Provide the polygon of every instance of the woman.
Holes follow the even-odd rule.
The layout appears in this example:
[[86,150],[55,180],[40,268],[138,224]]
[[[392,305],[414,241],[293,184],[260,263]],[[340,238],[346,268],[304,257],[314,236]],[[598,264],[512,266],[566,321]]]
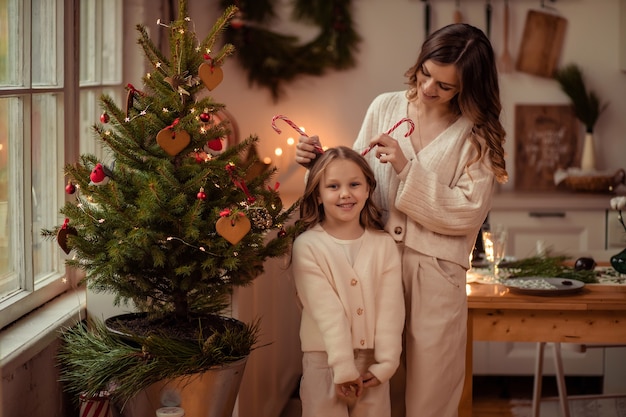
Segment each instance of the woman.
[[[385,228],[402,247],[402,260],[407,319],[405,327],[406,411],[394,408],[394,415],[443,417],[456,416],[464,382],[467,310],[465,283],[470,255],[480,228],[490,209],[496,182],[507,182],[503,147],[505,132],[499,118],[501,107],[495,58],[491,43],[482,31],[468,24],[453,24],[435,31],[425,41],[415,65],[406,72],[409,90],[381,94],[371,103],[353,147],[357,150],[372,149],[367,155],[379,185],[373,198],[384,211]],[[306,167],[316,157],[315,146],[320,146],[319,138],[301,136],[297,147],[296,161]],[[391,135],[380,134],[407,116],[417,126],[407,139],[398,128]]]

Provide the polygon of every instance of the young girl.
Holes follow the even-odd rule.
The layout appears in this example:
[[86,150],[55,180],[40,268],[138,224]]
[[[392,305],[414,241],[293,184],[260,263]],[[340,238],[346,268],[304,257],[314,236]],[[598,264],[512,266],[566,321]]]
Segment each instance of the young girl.
[[358,153],[347,147],[330,148],[312,164],[300,209],[300,221],[305,231],[296,238],[293,245],[292,264],[297,293],[302,306],[300,336],[303,355],[303,373],[300,390],[304,417],[366,416],[379,417],[390,416],[389,380],[399,365],[405,312],[401,272],[400,256],[394,240],[384,231],[379,211],[371,199],[376,183],[372,169]]

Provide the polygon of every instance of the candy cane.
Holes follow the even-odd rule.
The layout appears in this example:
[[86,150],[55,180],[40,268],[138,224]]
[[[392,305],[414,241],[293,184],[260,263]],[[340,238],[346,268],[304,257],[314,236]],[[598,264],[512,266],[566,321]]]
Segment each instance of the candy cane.
[[308,137],[304,131],[295,124],[295,123],[285,116],[281,115],[277,115],[273,117],[272,122],[272,126],[275,131],[280,134],[282,132],[276,125],[276,120],[281,119],[285,121],[288,124],[301,135],[307,137]]
[[389,135],[403,123],[408,122],[410,126],[408,132],[403,136],[408,137],[414,130],[415,126],[413,121],[409,118],[404,118],[399,121],[390,129],[385,133]]
[[[275,131],[280,134],[282,132],[276,125],[276,120],[281,119],[285,121],[288,124],[301,135],[305,137],[308,137],[308,135],[292,121],[288,118],[285,116],[281,115],[277,115],[273,117],[272,122],[272,126]],[[322,148],[318,145],[315,145],[315,149],[316,153],[322,154],[324,152]]]
[[[402,118],[404,119],[399,120],[395,125],[386,132],[387,135],[391,134],[394,130],[398,128],[401,124],[405,122],[409,123],[409,129],[405,135],[403,136],[408,137],[414,130],[415,126],[413,121],[409,118]],[[372,145],[364,150],[362,153],[363,157],[364,156],[376,145]]]

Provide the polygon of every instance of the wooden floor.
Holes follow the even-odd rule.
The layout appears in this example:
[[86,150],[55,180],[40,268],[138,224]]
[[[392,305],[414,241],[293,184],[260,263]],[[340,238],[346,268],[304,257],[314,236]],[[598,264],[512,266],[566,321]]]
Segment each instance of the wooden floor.
[[[474,376],[474,381],[472,417],[514,417],[511,411],[512,405],[512,400],[532,400],[533,377],[492,376]],[[601,393],[602,377],[566,377],[567,390],[570,395],[588,395]],[[558,394],[555,377],[545,376],[542,382],[542,397],[556,397]]]
[[[512,405],[512,400],[532,400],[533,378],[525,376],[521,377],[501,376],[475,376],[473,382],[474,386],[473,393],[473,408],[472,417],[514,417],[511,411]],[[602,382],[602,377],[566,377],[566,382],[568,394],[575,395],[597,394],[601,392]],[[543,388],[542,397],[548,397],[558,396],[555,377],[545,376],[542,382]],[[300,417],[301,408],[295,392],[294,396],[280,417]]]
[[474,377],[473,386],[473,400],[472,417],[513,417],[511,410],[512,406],[511,399],[532,399],[532,378],[528,377],[504,377],[492,376],[490,377]]

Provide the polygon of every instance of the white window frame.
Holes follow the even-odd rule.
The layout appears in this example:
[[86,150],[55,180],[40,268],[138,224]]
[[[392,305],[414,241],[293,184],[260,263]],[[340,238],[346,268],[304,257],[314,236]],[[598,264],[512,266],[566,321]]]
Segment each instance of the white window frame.
[[[13,2],[19,10],[20,45],[14,49],[11,58],[20,60],[18,70],[27,81],[24,86],[0,86],[0,99],[23,97],[22,127],[18,129],[23,137],[10,139],[11,165],[15,171],[12,186],[17,187],[10,199],[9,215],[11,219],[11,230],[9,240],[13,254],[14,277],[19,284],[19,289],[0,298],[0,328],[4,327],[64,292],[76,287],[81,276],[80,271],[66,270],[64,263],[66,255],[57,245],[56,241],[45,241],[53,246],[45,267],[51,271],[44,277],[35,278],[34,264],[32,247],[37,238],[39,224],[32,220],[34,200],[31,190],[31,153],[33,140],[31,126],[32,98],[39,94],[60,94],[56,110],[59,115],[55,125],[47,125],[45,143],[41,139],[39,152],[49,154],[58,175],[50,180],[57,185],[52,190],[45,188],[39,197],[45,200],[37,202],[45,208],[43,228],[51,228],[64,222],[59,210],[69,196],[65,194],[64,165],[77,161],[80,153],[84,152],[79,143],[96,140],[84,124],[97,122],[100,110],[99,106],[92,103],[80,104],[80,91],[93,90],[91,96],[99,97],[99,93],[115,94],[123,91],[122,72],[124,19],[123,14],[123,0],[18,0]],[[49,7],[45,12],[58,13],[57,24],[62,32],[56,45],[54,39],[39,40],[41,47],[49,48],[56,47],[56,62],[50,66],[61,69],[62,79],[58,81],[58,86],[32,85],[31,63],[32,45],[31,28],[37,27],[33,20],[32,4]],[[90,14],[95,21],[87,24],[88,29],[93,31],[97,52],[92,56],[97,57],[94,68],[103,64],[102,56],[108,57],[106,74],[114,74],[103,79],[101,70],[94,71],[96,76],[84,85],[80,85],[80,7],[92,8],[95,12]],[[0,0],[0,7],[4,7],[13,0]],[[45,76],[49,68],[40,70]],[[108,31],[109,37],[103,36],[103,31]]]

